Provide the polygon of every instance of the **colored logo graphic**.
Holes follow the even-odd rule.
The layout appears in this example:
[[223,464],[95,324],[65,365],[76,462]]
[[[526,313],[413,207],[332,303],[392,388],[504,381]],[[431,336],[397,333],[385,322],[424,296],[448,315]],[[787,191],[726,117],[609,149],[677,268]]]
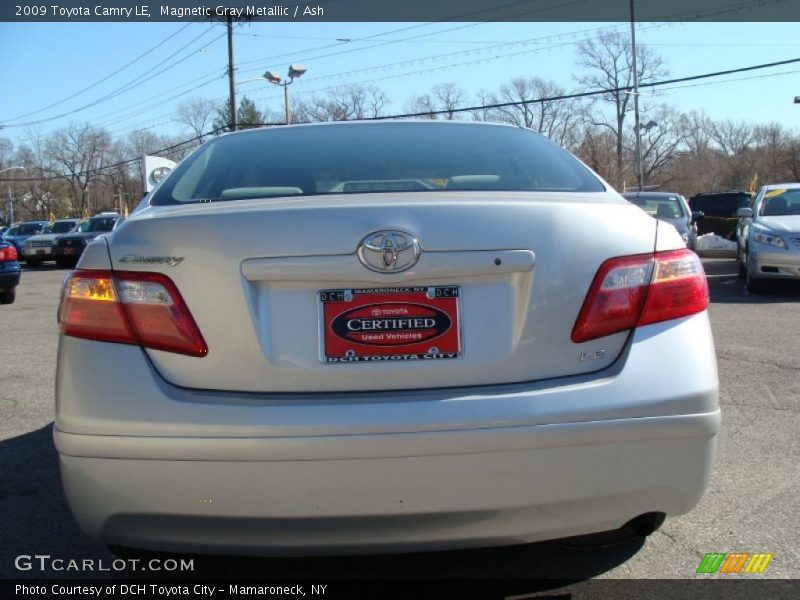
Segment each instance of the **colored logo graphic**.
[[704,557],[697,568],[696,573],[701,574],[733,574],[744,573],[759,574],[764,572],[767,566],[773,557],[773,553],[758,553],[735,552],[731,553],[706,553]]

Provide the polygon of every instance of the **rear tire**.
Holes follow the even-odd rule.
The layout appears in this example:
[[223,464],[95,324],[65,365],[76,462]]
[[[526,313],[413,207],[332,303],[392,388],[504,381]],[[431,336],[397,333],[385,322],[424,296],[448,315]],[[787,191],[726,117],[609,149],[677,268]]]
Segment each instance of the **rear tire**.
[[11,289],[0,292],[0,304],[10,304],[14,303],[15,299],[15,289],[13,288]]
[[40,259],[26,259],[26,263],[28,267],[33,268],[37,268],[42,265],[42,260]]

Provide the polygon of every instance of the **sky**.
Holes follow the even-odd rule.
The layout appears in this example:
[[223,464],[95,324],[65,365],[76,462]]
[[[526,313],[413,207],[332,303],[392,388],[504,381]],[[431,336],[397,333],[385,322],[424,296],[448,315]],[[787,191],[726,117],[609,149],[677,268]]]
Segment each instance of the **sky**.
[[[217,23],[0,23],[0,60],[3,85],[0,102],[0,136],[21,144],[32,131],[48,132],[73,122],[88,122],[120,136],[140,127],[171,135],[186,132],[173,120],[177,103],[193,96],[225,101],[227,92],[225,27]],[[390,98],[389,112],[402,112],[407,100],[441,82],[454,82],[473,96],[481,89],[492,91],[513,78],[535,76],[554,81],[570,91],[579,89],[576,47],[580,40],[597,36],[602,30],[615,29],[627,33],[630,25],[615,23],[256,23],[239,25],[234,32],[237,80],[257,78],[268,68],[284,73],[290,63],[303,63],[309,72],[291,86],[290,93],[305,97],[338,84],[359,83],[380,86]],[[648,45],[662,57],[672,78],[800,57],[799,23],[638,23],[637,42]],[[800,93],[800,65],[791,65],[642,92],[647,100],[672,104],[681,110],[703,110],[712,118],[759,122],[776,121],[791,129],[800,124],[800,105],[793,105],[793,98]],[[283,109],[283,91],[260,80],[240,84],[236,90],[277,113]]]

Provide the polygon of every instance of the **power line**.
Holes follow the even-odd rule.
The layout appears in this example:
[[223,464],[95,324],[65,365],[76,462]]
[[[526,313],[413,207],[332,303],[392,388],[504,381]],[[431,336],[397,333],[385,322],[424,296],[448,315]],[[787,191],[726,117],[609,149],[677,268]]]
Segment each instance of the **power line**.
[[[570,93],[544,98],[498,103],[469,107],[431,111],[426,111],[387,116],[371,117],[362,120],[382,120],[400,118],[407,118],[467,112],[520,105],[536,104],[555,101],[582,98],[586,97],[632,91],[634,86],[619,86],[621,87]],[[736,73],[744,72],[796,63],[800,62],[800,57],[786,60],[696,75],[653,82],[640,83],[639,88],[649,88],[683,82],[703,79]]]
[[[599,89],[534,99],[480,105],[467,107],[429,111],[424,111],[365,118],[359,120],[366,121],[371,121],[435,116],[446,114],[481,111],[490,109],[575,99],[631,91],[633,86],[621,86],[614,88]],[[639,84],[639,87],[655,87],[722,76],[791,64],[800,63],[800,58],[793,58],[784,60],[676,78]],[[205,133],[158,150],[153,150],[155,154],[165,153],[219,132],[228,128],[220,127]],[[92,175],[113,168],[130,164],[141,159],[137,157],[78,173],[77,176]],[[57,177],[0,179],[0,181],[29,181],[58,180],[65,179],[64,175]],[[277,123],[262,123],[258,126],[269,126],[278,125]]]
[[[570,0],[558,4],[526,11],[498,19],[460,25],[437,31],[420,34],[398,40],[386,41],[368,46],[338,51],[320,55],[303,57],[297,60],[308,61],[319,60],[336,56],[377,48],[396,43],[409,41],[433,35],[480,26],[490,23],[511,19],[551,10],[555,8],[561,8],[587,2],[589,0]],[[251,64],[257,62],[264,62],[271,59],[280,58],[284,56],[294,56],[298,53],[288,53],[286,54],[249,61],[240,64]],[[488,9],[460,16],[462,17],[485,12],[493,9]],[[243,70],[243,73],[255,72],[260,69]],[[513,6],[523,3],[518,2],[508,6]],[[362,40],[377,36],[368,36]],[[405,29],[413,29],[413,25]],[[401,30],[384,33],[393,33]]]
[[[152,67],[146,72],[131,80],[102,97],[77,108],[54,116],[26,122],[13,124],[3,124],[4,127],[20,127],[38,124],[55,120],[78,113],[89,108],[118,96],[142,85],[152,79],[177,66],[195,55],[199,51],[195,50],[190,53],[157,72],[145,78],[142,77],[151,73],[170,60],[213,30],[213,28],[209,28],[194,38],[182,47],[171,56]],[[225,33],[212,39],[209,44],[213,43],[225,35]]]
[[[561,39],[568,41],[527,49],[443,65],[434,65],[423,69],[402,73],[393,73],[386,76],[364,80],[348,84],[357,85],[422,74],[528,54],[534,54],[555,48],[595,39],[600,35],[576,39],[578,35],[590,32],[614,31],[625,25],[608,25],[603,26],[503,43],[494,46],[468,50],[463,50],[403,61],[308,78],[304,83],[318,80],[396,68],[403,65],[425,64],[449,57],[462,55],[469,56],[473,54],[481,55],[502,48],[523,45]],[[668,19],[679,19],[683,22],[715,17],[754,8],[769,0],[755,0],[747,4],[739,3],[732,5],[684,13],[675,13],[662,16],[663,21],[640,27],[640,29],[656,29],[669,26]],[[334,89],[344,84],[337,84],[329,86],[305,90],[301,86],[295,95],[301,95]],[[274,94],[253,96],[253,99],[265,100],[279,97]],[[773,3],[781,0],[771,0]]]
[[[468,56],[473,53],[490,52],[494,49],[551,40],[571,38],[574,43],[575,36],[586,32],[618,29],[622,25],[611,25],[516,41],[514,42],[498,43],[493,46],[470,50],[464,50],[404,61],[331,74],[312,78],[313,80],[344,76],[365,72],[395,68],[404,64],[415,64],[463,54]],[[748,3],[739,2],[735,4],[684,13],[674,13],[662,16],[663,22],[652,23],[648,28],[658,28],[670,25],[667,21],[671,19],[683,22],[700,19],[717,17],[726,14],[739,12],[761,6],[765,3],[778,2],[782,0],[755,0]],[[539,51],[566,45],[562,43],[545,47],[509,53],[447,65],[440,65],[412,72],[371,79],[357,83],[369,83],[399,77],[403,77],[496,60],[527,54],[539,53]],[[134,110],[112,120],[109,124],[114,124],[139,115],[168,101],[187,94],[204,86],[196,86],[190,90],[172,97],[167,100],[149,105],[145,108],[138,107]],[[363,41],[401,31],[424,27],[435,23],[415,25],[379,33],[348,41]],[[423,34],[402,40],[392,40],[385,43],[409,41],[422,36],[436,35],[457,29],[476,26],[484,23],[472,23],[444,30]],[[298,90],[299,95],[332,89],[340,86],[335,85],[307,90]],[[514,15],[512,17],[554,8],[553,5]],[[252,99],[272,99],[276,95],[253,95]],[[498,8],[508,8],[528,2],[515,2]],[[165,113],[144,122],[150,122],[171,113]],[[349,50],[354,52],[386,44],[379,44],[371,47]],[[271,57],[294,56],[294,52]],[[241,70],[243,74],[256,71],[260,69]],[[257,59],[257,61],[247,61],[238,64],[247,64],[267,59]],[[155,97],[163,96],[178,88],[174,88]],[[218,79],[214,77],[203,85],[208,85]],[[182,85],[203,79],[204,75]],[[104,116],[113,116],[119,113],[115,111]],[[487,9],[477,12],[481,13],[497,9]],[[221,102],[225,98],[219,97],[217,101]],[[460,15],[458,18],[470,15]]]
[[3,120],[5,122],[14,121],[38,113],[42,112],[64,103],[98,86],[131,66],[157,49],[189,27],[192,23],[188,23],[183,26],[146,51],[122,66],[89,85],[68,96],[48,105],[18,116]]

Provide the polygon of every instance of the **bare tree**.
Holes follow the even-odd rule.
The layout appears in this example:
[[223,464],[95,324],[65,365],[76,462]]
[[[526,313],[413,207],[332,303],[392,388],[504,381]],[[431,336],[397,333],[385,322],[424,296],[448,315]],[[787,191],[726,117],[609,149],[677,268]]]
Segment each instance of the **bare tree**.
[[185,125],[195,137],[200,137],[207,133],[216,115],[216,104],[211,100],[199,97],[194,97],[179,103],[176,110],[175,119],[178,123]]
[[[631,87],[633,82],[632,55],[630,40],[619,32],[606,32],[596,38],[582,42],[578,48],[578,65],[586,70],[586,73],[578,78],[578,82],[588,90],[599,89],[608,89],[613,91],[594,97],[592,104],[603,103],[611,109],[611,115],[609,119],[600,112],[591,112],[590,122],[594,126],[603,127],[611,132],[615,140],[616,166],[613,179],[617,185],[621,184],[624,173],[624,156],[626,132],[625,125],[627,116],[633,109],[632,95],[622,88]],[[646,46],[638,44],[636,59],[639,83],[644,83],[655,80],[667,74],[661,58]]]
[[[493,103],[513,104],[495,109],[499,120],[538,131],[563,146],[573,147],[577,140],[580,115],[574,100],[547,100],[567,94],[565,89],[555,83],[536,77],[532,78],[516,78],[501,87]],[[528,102],[532,100],[540,100],[536,102]]]
[[16,215],[24,218],[47,219],[51,214],[55,216],[65,216],[69,213],[70,208],[64,200],[65,185],[63,181],[52,179],[53,172],[45,149],[46,139],[40,131],[28,131],[26,142],[17,147],[12,159],[15,165],[25,166],[24,180],[14,184],[14,192]]
[[[412,97],[404,104],[403,110],[403,114],[433,113],[437,110],[436,103],[431,94],[426,93]],[[420,115],[420,118],[427,118],[433,120],[437,119],[437,116],[433,114]]]
[[713,140],[725,154],[730,155],[742,154],[752,145],[755,140],[755,130],[753,126],[743,121],[737,122],[728,119],[728,120],[715,121],[711,123],[710,135]]
[[370,118],[381,116],[388,101],[387,95],[379,87],[352,84],[337,87],[332,89],[325,95],[315,95],[309,101],[298,100],[295,105],[294,113],[298,122],[337,121]]
[[452,82],[444,82],[434,86],[430,92],[412,97],[405,105],[405,113],[442,113],[438,115],[421,115],[426,118],[436,119],[440,117],[446,120],[453,120],[459,118],[460,113],[455,110],[464,107],[468,97],[465,91]]
[[652,120],[658,125],[646,131],[642,137],[642,163],[645,177],[649,182],[658,173],[679,156],[685,147],[685,129],[682,122],[682,115],[672,108],[666,105],[660,105],[650,112],[646,113],[646,120]]
[[458,113],[454,112],[456,108],[463,108],[467,98],[467,93],[452,82],[446,82],[435,85],[432,89],[432,94],[436,102],[438,111],[446,111],[443,116],[447,120],[453,120],[457,117]]
[[89,211],[89,192],[90,182],[97,177],[97,169],[104,153],[111,144],[110,134],[105,130],[95,128],[88,124],[73,124],[56,131],[47,138],[45,149],[55,173],[69,183],[68,189],[74,210],[81,212]]

